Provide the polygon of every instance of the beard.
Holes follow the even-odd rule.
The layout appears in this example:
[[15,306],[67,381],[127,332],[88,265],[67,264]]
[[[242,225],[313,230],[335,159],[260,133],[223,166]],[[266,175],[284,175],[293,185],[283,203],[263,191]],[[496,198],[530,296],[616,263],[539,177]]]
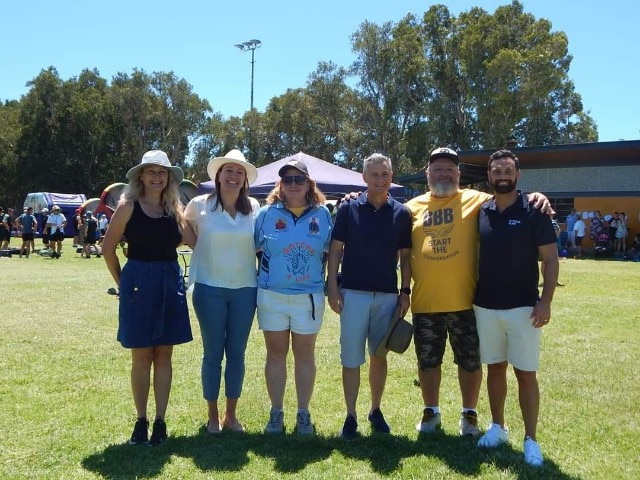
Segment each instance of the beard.
[[430,191],[434,196],[439,197],[448,197],[452,196],[456,194],[458,190],[458,186],[452,182],[448,181],[439,181],[441,182],[433,183],[429,182],[428,186]]
[[517,182],[510,181],[507,183],[503,183],[499,184],[499,185],[493,182],[492,181],[491,185],[495,193],[501,194],[505,194],[510,193],[516,189],[517,183]]

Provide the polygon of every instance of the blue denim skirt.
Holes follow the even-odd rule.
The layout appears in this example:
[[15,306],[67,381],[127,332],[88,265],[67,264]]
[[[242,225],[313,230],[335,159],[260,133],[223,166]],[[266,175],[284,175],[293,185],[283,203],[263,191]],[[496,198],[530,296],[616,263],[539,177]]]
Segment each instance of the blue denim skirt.
[[142,348],[163,345],[174,345],[188,342],[193,340],[185,290],[180,268],[177,261],[146,262],[135,260],[128,260],[122,270],[119,293],[119,325],[117,338],[124,348]]

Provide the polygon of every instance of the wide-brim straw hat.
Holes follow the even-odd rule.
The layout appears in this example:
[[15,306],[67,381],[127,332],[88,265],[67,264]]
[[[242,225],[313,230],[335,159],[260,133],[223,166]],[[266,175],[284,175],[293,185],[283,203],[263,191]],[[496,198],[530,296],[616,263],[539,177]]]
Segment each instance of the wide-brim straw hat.
[[250,186],[254,182],[255,182],[258,176],[258,171],[255,166],[248,162],[240,150],[234,149],[222,157],[216,157],[210,160],[207,167],[207,172],[211,180],[215,180],[218,170],[224,165],[230,163],[236,164],[242,166],[246,173],[246,177]]
[[413,334],[413,325],[404,319],[401,314],[401,308],[399,303],[392,317],[393,318],[385,335],[375,349],[374,355],[378,357],[385,356],[390,351],[397,353],[404,353],[409,347]]
[[179,185],[183,181],[184,175],[182,169],[177,166],[172,166],[166,153],[160,150],[152,150],[145,153],[142,158],[140,164],[130,169],[126,174],[126,178],[131,181],[138,177],[142,169],[147,166],[154,165],[161,166],[169,170],[170,173]]

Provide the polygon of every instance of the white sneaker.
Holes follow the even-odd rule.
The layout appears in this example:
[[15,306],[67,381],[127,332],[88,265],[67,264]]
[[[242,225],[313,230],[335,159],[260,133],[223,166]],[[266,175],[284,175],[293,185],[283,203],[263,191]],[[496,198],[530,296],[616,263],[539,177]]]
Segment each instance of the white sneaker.
[[433,434],[437,430],[441,428],[441,417],[440,413],[435,413],[432,408],[424,408],[423,413],[422,419],[416,426],[416,431],[427,434]]
[[478,440],[477,445],[482,448],[493,448],[498,446],[501,444],[509,442],[508,429],[497,424],[492,423],[489,427],[484,435]]
[[528,436],[524,440],[523,450],[524,448],[524,461],[529,465],[537,467],[543,465],[544,461],[539,444]]
[[473,411],[468,411],[464,413],[461,413],[461,417],[459,421],[459,432],[461,436],[469,436],[476,437],[480,435],[480,430],[478,427],[477,417],[477,413]]

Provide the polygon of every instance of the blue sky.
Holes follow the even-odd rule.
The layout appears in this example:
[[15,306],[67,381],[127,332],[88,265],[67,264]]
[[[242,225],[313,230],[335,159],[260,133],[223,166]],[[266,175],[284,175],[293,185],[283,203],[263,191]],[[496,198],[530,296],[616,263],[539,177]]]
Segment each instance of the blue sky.
[[[191,84],[195,93],[208,100],[214,109],[225,116],[240,115],[249,109],[250,97],[251,54],[234,48],[234,44],[256,38],[262,41],[262,47],[255,51],[254,106],[263,112],[272,97],[281,95],[289,88],[305,87],[308,76],[320,61],[331,61],[346,68],[354,59],[349,38],[365,20],[380,24],[386,21],[398,21],[408,12],[421,16],[433,2],[416,0],[325,0],[321,2],[307,2],[299,0],[251,0],[231,1],[209,0],[111,0],[103,3],[80,0],[39,0],[23,1],[1,0],[0,7],[0,101],[18,99],[28,91],[26,84],[49,66],[54,66],[64,80],[79,75],[83,68],[97,69],[102,77],[110,81],[116,72],[131,73],[134,67],[148,71],[171,71]],[[569,37],[569,51],[574,57],[569,74],[582,98],[584,107],[596,121],[601,141],[631,140],[640,139],[640,66],[638,48],[640,44],[640,2],[636,0],[524,0],[525,11],[552,22],[554,30],[564,31]],[[455,16],[475,5],[491,12],[510,1],[481,1],[451,0],[444,2]]]

